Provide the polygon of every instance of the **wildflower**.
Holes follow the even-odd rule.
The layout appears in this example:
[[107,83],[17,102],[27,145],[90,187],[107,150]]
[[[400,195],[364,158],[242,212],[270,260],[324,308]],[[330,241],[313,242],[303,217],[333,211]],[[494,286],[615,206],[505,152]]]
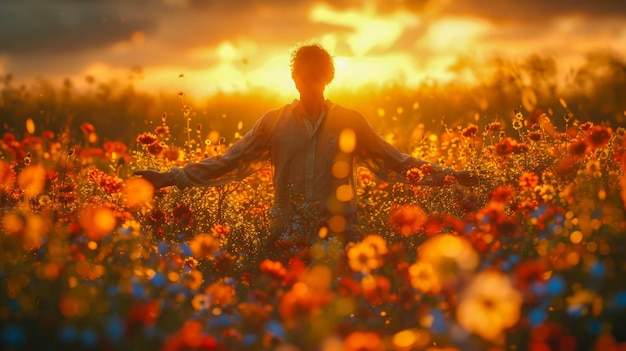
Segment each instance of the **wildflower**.
[[458,179],[453,175],[445,175],[443,180],[443,184],[446,185],[451,185],[456,184],[458,183]]
[[467,127],[462,131],[462,135],[466,137],[474,137],[478,130],[478,128],[477,126],[472,124]]
[[610,137],[611,137],[612,129],[607,127],[599,126],[594,126],[587,137],[587,140],[590,146],[594,148],[600,147],[608,144]]
[[545,282],[544,274],[545,274],[547,270],[546,263],[542,261],[536,260],[527,260],[522,262],[515,267],[515,284],[519,289],[523,291],[527,291],[531,288],[533,283],[538,282]]
[[372,173],[368,170],[365,168],[361,167],[358,171],[358,179],[360,183],[367,184],[365,185],[370,184],[374,182],[374,177]]
[[287,270],[280,261],[273,261],[268,259],[264,259],[260,264],[260,269],[262,273],[267,275],[272,276],[278,279],[283,279],[287,274]]
[[203,350],[215,350],[222,349],[222,345],[218,345],[216,338],[210,335],[205,335],[202,331],[203,327],[201,323],[195,320],[187,320],[175,334],[168,336],[162,348],[163,351],[175,351],[192,349]]
[[109,234],[110,234],[117,224],[117,220],[112,210],[103,205],[89,205],[80,212],[78,220],[80,225],[91,240],[96,241]]
[[381,255],[377,251],[375,246],[362,242],[354,244],[347,250],[348,263],[351,269],[356,272],[370,272],[380,267],[383,262]]
[[590,159],[585,165],[585,174],[589,177],[594,178],[598,178],[602,176],[601,166],[599,161],[596,159]]
[[224,238],[230,233],[230,229],[226,226],[219,224],[215,224],[211,230],[211,234],[215,237],[219,239],[223,239]]
[[442,287],[450,286],[475,269],[479,262],[479,257],[469,241],[465,238],[448,234],[439,234],[428,239],[418,248],[418,261],[430,264],[434,270],[439,280]]
[[148,145],[147,150],[150,154],[155,155],[155,156],[160,154],[165,148],[164,144],[161,142],[156,141]]
[[494,150],[497,155],[502,156],[507,156],[513,153],[513,146],[517,143],[513,139],[509,137],[505,137],[498,143],[494,146]]
[[389,221],[392,228],[401,235],[407,236],[419,231],[426,220],[427,216],[420,206],[416,204],[410,204],[397,207],[391,212]]
[[437,293],[441,290],[441,285],[438,277],[433,268],[431,264],[427,262],[416,262],[410,266],[408,272],[409,272],[411,285],[416,289],[424,293]]
[[231,273],[234,267],[235,261],[236,261],[236,257],[226,252],[221,252],[220,254],[215,256],[214,261],[214,265],[215,271],[222,274]]
[[189,244],[191,250],[194,257],[200,258],[211,257],[219,248],[219,243],[216,238],[209,234],[198,234],[193,238]]
[[427,175],[431,174],[435,172],[435,168],[430,164],[424,164],[420,166],[420,170],[423,174]]
[[376,251],[379,255],[384,255],[388,252],[386,240],[380,235],[374,234],[369,234],[363,238],[362,243],[364,243],[373,246]]
[[211,306],[211,302],[209,296],[205,294],[197,294],[192,298],[191,303],[192,307],[197,311],[206,311]]
[[181,225],[185,228],[191,227],[194,223],[194,219],[193,212],[192,208],[187,204],[183,203],[178,203],[173,210],[172,216],[174,219],[175,223]]
[[169,126],[165,125],[160,125],[155,128],[154,132],[159,135],[168,134],[170,133],[170,129]]
[[332,273],[328,267],[322,266],[314,266],[314,267],[301,273],[299,280],[292,285],[291,289],[286,292],[283,296],[278,307],[278,312],[285,322],[285,326],[289,328],[295,326],[296,317],[310,317],[318,314],[321,308],[332,301],[333,295],[329,288],[332,281]]
[[3,135],[3,141],[5,144],[10,145],[14,142],[16,141],[16,137],[13,133],[7,132]]
[[543,133],[538,131],[533,131],[528,133],[528,138],[533,141],[538,141],[542,139],[543,137]]
[[82,132],[85,136],[89,136],[94,133],[95,133],[95,128],[92,123],[84,122],[80,125],[80,128]]
[[523,189],[530,190],[534,189],[538,184],[539,180],[539,178],[537,174],[530,172],[525,172],[520,175],[518,182],[519,186],[523,188]]
[[126,153],[128,148],[125,144],[119,141],[105,141],[103,145],[105,152],[105,156],[109,158],[114,159],[123,158],[127,160],[130,157]]
[[414,184],[418,183],[422,181],[424,177],[424,173],[419,169],[415,167],[412,167],[414,168],[410,168],[406,173],[405,176],[410,183],[414,183]]
[[142,178],[130,178],[125,180],[124,192],[126,204],[129,208],[135,208],[141,205],[148,203],[152,200],[154,193],[154,188],[151,183]]
[[152,144],[158,141],[158,139],[156,135],[152,133],[146,132],[145,132],[137,136],[136,140],[139,144],[147,146]]
[[354,331],[346,337],[344,341],[343,350],[350,351],[382,351],[384,348],[381,337],[378,333],[370,331]]
[[165,159],[169,161],[178,161],[181,157],[181,152],[179,149],[175,148],[165,148],[162,153],[162,154],[164,158]]
[[571,156],[578,157],[585,156],[583,155],[587,152],[588,146],[587,142],[584,140],[576,140],[578,141],[573,141],[568,147],[568,152]]
[[386,277],[382,275],[365,275],[361,280],[361,284],[363,296],[373,305],[380,305],[389,299],[391,284],[390,280]]
[[589,122],[582,123],[579,127],[580,130],[584,132],[588,131],[589,130],[594,126],[593,122],[587,121]]
[[520,309],[522,301],[522,296],[512,285],[507,276],[499,272],[493,271],[485,271],[478,274],[461,294],[459,303],[456,312],[456,317],[459,324],[467,330],[476,334],[489,341],[495,341],[501,336],[503,331],[511,327],[517,323],[520,317]]
[[242,302],[237,307],[242,319],[243,326],[252,330],[261,330],[265,324],[269,319],[270,315],[269,314],[272,310],[271,306],[258,303],[254,303]]
[[17,176],[17,185],[24,191],[24,195],[28,198],[32,198],[39,193],[44,190],[46,179],[46,174],[45,170],[42,166],[38,165],[26,166]]
[[[394,347],[394,350],[421,350],[432,343],[432,336],[428,330],[412,329],[405,329],[394,334],[392,338],[392,343]],[[437,351],[431,347],[427,350],[430,351]],[[449,351],[453,351],[456,349],[446,349]]]
[[185,276],[185,284],[189,289],[194,290],[198,289],[202,284],[204,281],[204,279],[201,272],[195,269],[191,269]]
[[11,188],[14,184],[16,179],[16,176],[14,168],[8,163],[3,161],[0,161],[0,187],[3,187],[7,189]]
[[502,123],[498,121],[497,121],[489,123],[486,127],[487,131],[492,132],[497,132],[501,130],[502,130]]
[[220,280],[208,286],[205,290],[205,292],[210,298],[211,304],[215,306],[224,307],[236,303],[235,290],[231,285],[227,284],[222,280]]
[[499,187],[495,189],[491,192],[490,197],[491,201],[494,201],[500,203],[505,203],[511,200],[514,194],[514,192],[512,188],[507,186],[499,186]]
[[110,195],[118,194],[122,190],[124,186],[124,181],[116,176],[112,176],[102,173],[99,180],[99,185]]
[[527,143],[514,143],[513,146],[513,153],[516,154],[524,153],[528,151],[529,149],[529,147]]

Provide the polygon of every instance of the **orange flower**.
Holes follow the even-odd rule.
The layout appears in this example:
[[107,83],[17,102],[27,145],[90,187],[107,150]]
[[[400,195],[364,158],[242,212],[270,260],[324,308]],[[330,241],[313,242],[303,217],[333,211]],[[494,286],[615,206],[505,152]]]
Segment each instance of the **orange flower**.
[[148,145],[147,149],[150,154],[155,155],[155,156],[160,154],[165,148],[164,144],[161,142],[156,141]]
[[228,305],[231,305],[236,302],[235,291],[233,286],[226,284],[221,280],[217,282],[210,285],[205,289],[205,293],[209,296],[212,305],[215,306],[224,307]]
[[502,335],[503,331],[515,325],[520,317],[520,309],[522,302],[522,296],[512,285],[508,277],[504,273],[493,271],[486,271],[478,274],[461,294],[456,313],[457,320],[462,327],[471,332],[475,333],[487,341],[497,341]]
[[585,155],[588,149],[588,145],[586,141],[584,140],[576,140],[578,141],[573,141],[570,145],[569,143],[568,150],[569,154],[575,157],[580,157]]
[[513,151],[514,146],[517,142],[513,139],[509,137],[505,137],[498,143],[494,146],[494,150],[497,155],[502,156],[507,156],[514,152]]
[[496,122],[492,122],[487,125],[486,129],[490,132],[496,132],[502,130],[502,123],[497,121]]
[[437,293],[441,290],[441,285],[438,277],[435,271],[430,263],[426,262],[417,262],[410,266],[408,271],[410,276],[411,284],[415,289],[425,293]]
[[390,225],[397,233],[404,236],[408,236],[420,230],[427,218],[426,214],[418,204],[410,204],[397,207],[390,213]]
[[519,186],[523,188],[524,189],[531,190],[535,188],[535,186],[537,186],[539,181],[539,177],[535,173],[529,172],[524,172],[520,177],[518,182]]
[[169,126],[165,125],[160,125],[155,128],[155,133],[158,134],[168,134],[170,133],[170,129]]
[[287,270],[280,261],[273,261],[269,259],[264,259],[260,264],[260,269],[262,273],[272,276],[278,279],[283,279],[287,274]]
[[195,236],[189,244],[189,246],[194,256],[199,258],[210,257],[219,249],[219,243],[216,238],[209,234],[200,234]]
[[418,183],[423,180],[424,176],[424,174],[421,170],[416,167],[412,167],[414,168],[410,168],[406,173],[405,176],[410,183]]
[[375,332],[365,331],[356,331],[348,335],[344,341],[344,350],[349,351],[381,351],[384,349],[383,344],[381,338],[379,334]]
[[150,145],[156,142],[158,139],[156,135],[152,133],[146,132],[145,132],[137,136],[136,140],[139,144],[146,145]]
[[356,272],[364,272],[368,273],[378,268],[382,265],[383,261],[381,254],[377,250],[375,246],[365,242],[359,242],[350,246],[347,252],[348,262],[351,269]]
[[472,272],[478,265],[479,261],[479,257],[469,241],[465,238],[448,234],[441,234],[432,237],[425,241],[418,249],[418,258],[417,262],[423,262],[429,264],[433,269],[440,284],[444,287],[453,285],[460,279]]
[[95,132],[95,128],[92,123],[84,122],[80,125],[80,128],[82,132],[85,136],[88,136]]
[[600,147],[608,144],[610,137],[611,137],[612,129],[607,127],[601,126],[595,126],[591,129],[586,141],[594,148]]
[[230,233],[230,229],[227,227],[223,225],[219,224],[215,224],[212,229],[211,232],[216,238],[220,239],[224,238]]
[[478,127],[475,125],[471,124],[462,131],[462,135],[466,137],[474,137],[478,130]]

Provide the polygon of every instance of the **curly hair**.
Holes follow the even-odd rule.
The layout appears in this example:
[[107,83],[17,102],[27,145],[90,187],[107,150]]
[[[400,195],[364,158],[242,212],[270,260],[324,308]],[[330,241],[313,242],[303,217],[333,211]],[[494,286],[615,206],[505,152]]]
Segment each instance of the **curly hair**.
[[329,84],[334,79],[335,69],[333,59],[329,52],[320,45],[307,43],[299,45],[292,51],[290,64],[292,77],[299,76],[305,83],[321,83],[325,85]]

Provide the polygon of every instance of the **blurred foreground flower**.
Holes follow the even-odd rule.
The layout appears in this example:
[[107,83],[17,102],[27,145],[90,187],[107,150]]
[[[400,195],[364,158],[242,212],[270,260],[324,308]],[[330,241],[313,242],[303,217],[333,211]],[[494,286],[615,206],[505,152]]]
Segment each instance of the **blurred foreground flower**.
[[[469,241],[465,238],[448,234],[440,234],[430,238],[421,245],[418,251],[418,262],[423,262],[429,264],[432,268],[437,279],[436,281],[434,276],[430,281],[430,284],[434,284],[431,289],[435,288],[437,280],[441,283],[442,287],[452,287],[460,280],[472,273],[478,265],[479,261],[479,257]],[[427,273],[425,269],[420,273],[416,272],[417,268],[413,268],[415,278]],[[417,285],[423,287],[421,283]]]
[[428,217],[421,207],[415,204],[409,204],[407,205],[400,206],[391,211],[390,217],[390,225],[399,235],[408,236],[420,230]]
[[469,331],[477,334],[486,340],[497,342],[501,341],[502,334],[504,330],[513,326],[517,323],[520,317],[520,309],[522,302],[522,296],[512,285],[508,277],[502,273],[495,271],[485,271],[478,274],[461,294],[456,313],[456,317],[460,325]]

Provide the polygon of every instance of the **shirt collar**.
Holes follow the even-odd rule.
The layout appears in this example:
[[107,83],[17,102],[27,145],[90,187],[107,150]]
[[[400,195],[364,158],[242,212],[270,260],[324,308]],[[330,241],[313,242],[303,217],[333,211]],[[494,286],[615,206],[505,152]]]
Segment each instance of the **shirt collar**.
[[[295,98],[291,104],[291,109],[294,113],[298,115],[302,116],[306,115],[301,104],[300,100],[296,99]],[[328,113],[334,104],[334,103],[327,99],[326,99],[324,103],[324,108],[325,114],[329,114]]]

